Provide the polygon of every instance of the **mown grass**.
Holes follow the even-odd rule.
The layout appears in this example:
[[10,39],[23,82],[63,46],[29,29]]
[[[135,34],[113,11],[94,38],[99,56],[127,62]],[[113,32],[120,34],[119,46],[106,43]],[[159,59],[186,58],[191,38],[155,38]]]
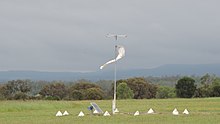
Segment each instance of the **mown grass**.
[[[108,117],[91,115],[89,110],[86,109],[90,104],[90,102],[96,102],[100,107],[103,111],[107,111],[111,112],[111,100],[87,101],[0,101],[0,123],[3,124],[66,124],[82,124],[86,123],[93,124],[110,124],[114,123],[127,124],[139,124],[143,123],[160,124],[192,124],[215,124],[220,123],[220,98],[203,98],[201,99],[169,99],[131,100],[117,100],[117,106],[120,112],[120,114]],[[70,114],[69,116],[57,117],[55,115],[58,110],[64,111],[67,110]],[[153,108],[155,110],[156,114],[151,115],[145,114],[149,108]],[[172,112],[175,107],[179,110],[180,114],[179,116],[172,115]],[[190,114],[186,115],[181,114],[186,107],[189,110]],[[77,116],[80,111],[82,111],[86,114],[85,117],[79,117]],[[138,110],[142,114],[138,116],[133,116],[134,112]]]

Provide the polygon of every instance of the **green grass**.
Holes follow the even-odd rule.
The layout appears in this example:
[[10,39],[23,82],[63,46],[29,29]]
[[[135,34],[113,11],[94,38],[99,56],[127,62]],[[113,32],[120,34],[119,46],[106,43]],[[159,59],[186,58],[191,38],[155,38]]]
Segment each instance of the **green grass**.
[[[98,116],[90,115],[90,113],[87,109],[91,102],[96,102],[100,107],[103,111],[107,111],[111,112],[111,100],[87,101],[0,101],[0,123],[3,124],[73,124],[71,123],[78,124],[82,123],[97,124],[110,124],[114,123],[127,124],[139,124],[143,123],[158,124],[182,124],[207,124],[207,123],[211,124],[220,123],[220,98],[203,98],[201,99],[154,99],[146,100],[117,100],[117,107],[121,113],[110,117]],[[58,110],[64,111],[67,110],[70,114],[69,116],[55,117],[55,115]],[[148,115],[150,114],[145,114],[149,108],[153,108],[157,114]],[[172,112],[175,107],[179,110],[180,114],[179,116],[172,115]],[[186,107],[189,110],[190,114],[186,115],[181,114]],[[85,117],[78,117],[79,111],[83,111],[86,115]],[[134,112],[138,110],[142,114],[138,116],[133,116]]]

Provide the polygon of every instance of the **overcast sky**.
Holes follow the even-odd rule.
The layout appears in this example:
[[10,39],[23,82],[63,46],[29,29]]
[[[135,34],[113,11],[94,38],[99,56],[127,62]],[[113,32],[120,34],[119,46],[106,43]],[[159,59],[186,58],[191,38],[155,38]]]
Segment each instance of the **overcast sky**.
[[[201,64],[220,63],[220,13],[220,0],[0,0],[0,70],[29,70],[52,71],[95,71],[99,70],[99,66],[103,64],[114,57],[114,45],[119,44],[124,46],[126,50],[126,55],[117,65],[119,69],[144,68],[151,68],[166,64]],[[117,43],[111,38],[106,38],[105,35],[109,33],[122,34],[127,34],[127,38],[119,39]],[[105,69],[112,69],[114,65],[110,65]]]

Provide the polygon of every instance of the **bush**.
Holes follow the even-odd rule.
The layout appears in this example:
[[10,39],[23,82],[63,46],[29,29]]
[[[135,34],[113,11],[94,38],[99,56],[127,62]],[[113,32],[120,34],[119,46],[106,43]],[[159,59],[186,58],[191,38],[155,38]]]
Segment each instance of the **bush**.
[[117,87],[117,98],[120,99],[129,99],[133,98],[134,95],[132,90],[128,87],[126,83],[120,83]]
[[201,87],[200,87],[197,89],[196,90],[194,96],[195,97],[200,97],[201,98],[206,97],[210,97],[211,95],[211,91],[212,93],[210,86],[209,85],[205,85]]
[[64,84],[60,83],[52,83],[54,84],[49,84],[44,86],[42,90],[41,90],[39,94],[46,98],[47,99],[54,100],[52,99],[57,100],[61,100],[67,96],[67,92],[66,87]]
[[22,92],[18,92],[20,93],[15,94],[14,99],[17,100],[24,100],[28,99],[28,95]]
[[70,99],[73,100],[83,100],[84,99],[84,95],[83,92],[82,92],[79,90],[76,90],[72,91],[72,92],[70,96]]
[[134,78],[130,78],[126,80],[121,80],[117,81],[117,84],[124,83],[126,83],[128,86],[133,92],[134,96],[133,98],[136,99],[141,99],[148,98],[146,99],[155,98],[156,96],[157,86],[153,84],[150,83],[143,78],[141,77],[136,77]]
[[68,89],[70,96],[69,95],[70,99],[77,100],[99,100],[103,99],[105,94],[104,93],[104,92],[98,85],[90,83],[83,82],[79,82],[81,83],[78,83],[69,88],[69,91]]
[[211,93],[213,97],[220,97],[220,85],[216,85],[218,86],[213,86],[212,91],[212,93]]
[[103,95],[104,93],[101,89],[97,88],[90,88],[86,90],[85,95],[85,99],[92,100],[99,100],[103,99]]
[[176,93],[177,97],[184,98],[191,98],[194,94],[196,90],[195,80],[191,78],[187,77],[183,77],[182,79],[178,80],[177,84],[176,85]]
[[15,100],[13,99],[17,100],[22,99],[24,100],[28,98],[28,95],[26,95],[30,92],[31,88],[30,85],[30,81],[28,80],[11,80],[13,81],[8,81],[7,83],[0,87],[1,94],[3,97],[4,98],[8,100]]
[[56,96],[49,96],[44,98],[46,99],[44,100],[59,100],[61,99]]
[[172,98],[176,97],[175,90],[175,88],[164,86],[160,86],[157,91],[156,98]]

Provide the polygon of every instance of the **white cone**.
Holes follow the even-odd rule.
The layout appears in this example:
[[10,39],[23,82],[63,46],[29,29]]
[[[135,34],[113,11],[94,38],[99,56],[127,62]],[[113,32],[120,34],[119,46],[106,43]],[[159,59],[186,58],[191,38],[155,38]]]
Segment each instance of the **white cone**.
[[183,114],[187,114],[188,116],[189,112],[186,108],[183,113]]
[[134,114],[134,116],[138,116],[139,115],[139,111],[136,111]]
[[177,109],[175,108],[172,113],[174,115],[179,115],[179,113]]
[[98,114],[98,111],[96,110],[92,113],[94,114]]
[[120,111],[116,108],[114,112],[117,113]]
[[63,116],[65,116],[69,115],[69,114],[66,110],[63,114]]
[[106,111],[103,116],[111,116],[108,111]]
[[60,112],[59,110],[56,114],[57,118],[58,117],[62,116],[61,110]]
[[78,116],[80,117],[85,116],[83,112],[81,111]]
[[151,107],[147,113],[149,114],[153,114],[154,112],[152,108]]

